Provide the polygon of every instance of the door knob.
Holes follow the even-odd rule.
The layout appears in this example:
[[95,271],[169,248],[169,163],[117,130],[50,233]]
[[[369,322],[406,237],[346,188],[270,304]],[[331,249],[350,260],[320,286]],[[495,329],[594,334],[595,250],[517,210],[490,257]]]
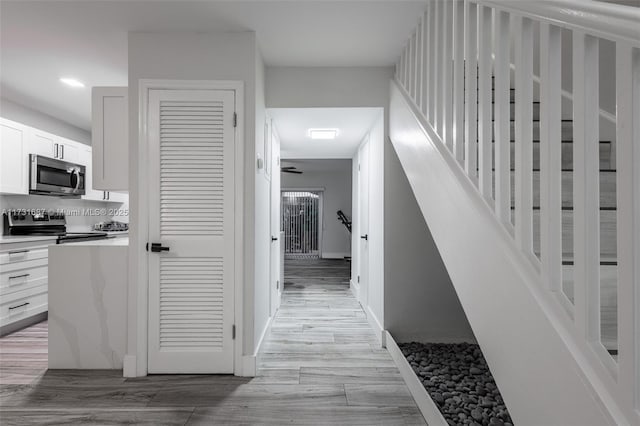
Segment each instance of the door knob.
[[277,237],[273,237],[272,235],[271,240],[272,241],[276,241],[279,239]]
[[368,234],[366,234],[362,236],[359,238],[366,240],[368,240]]
[[[162,244],[160,243],[153,243],[152,242],[150,251],[153,252],[155,252],[170,251],[170,247],[160,245]],[[149,250],[149,244],[147,244],[147,250]]]

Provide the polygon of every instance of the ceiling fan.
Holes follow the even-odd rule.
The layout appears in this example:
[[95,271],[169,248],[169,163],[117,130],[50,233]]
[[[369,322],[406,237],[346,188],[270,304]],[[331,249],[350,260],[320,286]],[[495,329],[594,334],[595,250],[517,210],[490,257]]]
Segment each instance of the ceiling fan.
[[293,166],[287,166],[285,167],[281,167],[281,172],[284,173],[301,174],[304,172],[297,170],[297,167]]

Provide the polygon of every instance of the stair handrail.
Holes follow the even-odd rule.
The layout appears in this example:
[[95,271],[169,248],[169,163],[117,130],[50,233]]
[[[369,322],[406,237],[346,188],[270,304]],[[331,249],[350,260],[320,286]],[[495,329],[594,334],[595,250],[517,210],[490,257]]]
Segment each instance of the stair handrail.
[[615,41],[624,41],[640,47],[640,7],[636,8],[618,4],[598,1],[570,0],[515,1],[510,0],[479,0],[473,2],[504,11],[521,15],[539,22],[544,22],[568,29],[582,31],[595,36]]
[[337,212],[338,220],[345,226],[349,233],[353,232],[352,231],[352,223],[350,219],[346,216],[342,210],[338,210]]

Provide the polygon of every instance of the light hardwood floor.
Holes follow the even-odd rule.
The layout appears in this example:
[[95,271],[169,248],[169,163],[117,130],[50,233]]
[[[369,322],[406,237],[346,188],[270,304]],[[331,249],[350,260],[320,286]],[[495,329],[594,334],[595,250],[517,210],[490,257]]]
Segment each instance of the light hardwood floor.
[[287,261],[283,302],[260,353],[258,377],[242,378],[231,376],[178,375],[123,379],[120,371],[92,371],[46,370],[46,322],[0,339],[0,425],[63,424],[143,424],[154,425],[215,424],[244,425],[254,424],[355,425],[400,425],[425,423],[388,353],[381,348],[367,322],[364,313],[348,288],[349,266],[345,261]]

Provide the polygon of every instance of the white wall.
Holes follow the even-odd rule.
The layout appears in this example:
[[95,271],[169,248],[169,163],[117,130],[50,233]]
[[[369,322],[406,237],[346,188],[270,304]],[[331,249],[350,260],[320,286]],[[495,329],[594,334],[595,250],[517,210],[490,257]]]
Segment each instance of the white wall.
[[[144,282],[146,275],[145,255],[144,248],[147,218],[141,208],[144,204],[145,183],[138,164],[145,160],[138,158],[138,79],[232,80],[241,80],[244,84],[244,111],[238,111],[243,124],[244,142],[244,210],[237,213],[236,218],[243,218],[243,257],[243,277],[237,277],[244,283],[243,354],[252,355],[254,351],[254,251],[255,161],[256,97],[256,42],[254,32],[238,33],[129,33],[129,87],[130,155],[129,160],[131,224],[130,239],[130,274],[128,355],[136,355],[139,342],[145,343],[147,336],[138,334],[137,325],[147,320],[137,316],[138,299],[144,299],[144,293],[138,294],[138,283]],[[137,370],[139,374],[145,372],[144,361],[137,359]]]
[[351,160],[339,159],[311,160],[296,161],[295,165],[303,174],[282,173],[282,180],[281,185],[283,189],[314,189],[323,188],[322,247],[322,258],[336,258],[340,259],[351,255],[351,235],[346,228],[337,218],[337,211],[342,210],[348,218],[352,218],[352,193],[351,189],[352,173]]
[[386,328],[398,342],[418,341],[423,342],[451,342],[474,341],[474,336],[439,252],[414,196],[413,192],[392,145],[387,143],[385,157],[387,167],[385,177],[385,219],[387,223],[385,237],[386,246],[388,250],[385,256],[385,297],[384,314]]
[[315,67],[311,68],[299,67],[268,67],[266,74],[266,92],[267,106],[271,108],[316,107],[382,107],[387,108],[389,96],[388,91],[388,81],[392,78],[394,71],[392,67]]
[[[89,131],[74,126],[28,107],[13,102],[4,98],[0,98],[0,116],[62,137],[89,145],[91,144],[91,135]],[[86,107],[90,108],[90,104]]]

